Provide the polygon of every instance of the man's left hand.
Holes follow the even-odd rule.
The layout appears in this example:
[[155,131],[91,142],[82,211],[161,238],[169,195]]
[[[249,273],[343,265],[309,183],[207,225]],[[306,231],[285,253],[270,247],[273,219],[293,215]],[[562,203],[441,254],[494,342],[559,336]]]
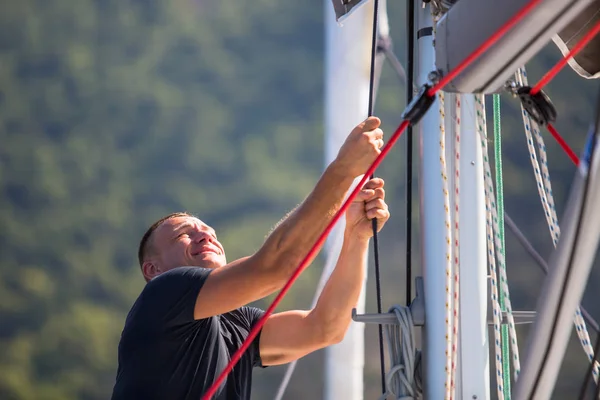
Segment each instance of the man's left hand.
[[350,235],[365,239],[369,239],[373,236],[372,219],[377,218],[377,231],[379,232],[390,217],[388,206],[384,201],[385,197],[384,182],[382,178],[373,178],[365,183],[362,189],[357,195],[348,209],[346,213],[346,232]]

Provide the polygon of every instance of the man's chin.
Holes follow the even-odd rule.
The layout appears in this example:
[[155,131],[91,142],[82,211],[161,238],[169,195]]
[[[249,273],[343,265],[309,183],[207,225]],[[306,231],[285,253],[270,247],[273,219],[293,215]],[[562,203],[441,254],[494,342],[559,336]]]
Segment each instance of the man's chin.
[[198,256],[194,257],[194,261],[195,261],[194,265],[199,267],[211,269],[215,269],[223,266],[225,263],[221,256],[214,253],[203,253]]

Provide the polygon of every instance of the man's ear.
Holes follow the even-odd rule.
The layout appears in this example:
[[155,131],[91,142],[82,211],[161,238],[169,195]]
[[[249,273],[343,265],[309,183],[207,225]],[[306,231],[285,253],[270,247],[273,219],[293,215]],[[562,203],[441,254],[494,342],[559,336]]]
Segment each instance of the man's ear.
[[161,274],[161,271],[160,269],[153,261],[149,260],[143,263],[142,268],[143,274],[147,282],[148,281]]

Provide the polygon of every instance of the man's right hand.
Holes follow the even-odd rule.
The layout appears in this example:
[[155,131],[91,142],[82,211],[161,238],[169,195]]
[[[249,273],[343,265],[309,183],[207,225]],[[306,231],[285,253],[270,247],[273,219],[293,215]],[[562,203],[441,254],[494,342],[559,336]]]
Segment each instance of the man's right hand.
[[349,135],[341,147],[336,158],[335,163],[346,171],[351,174],[353,178],[364,174],[380,153],[384,144],[383,137],[383,131],[379,128],[381,121],[376,117],[369,117],[354,128]]

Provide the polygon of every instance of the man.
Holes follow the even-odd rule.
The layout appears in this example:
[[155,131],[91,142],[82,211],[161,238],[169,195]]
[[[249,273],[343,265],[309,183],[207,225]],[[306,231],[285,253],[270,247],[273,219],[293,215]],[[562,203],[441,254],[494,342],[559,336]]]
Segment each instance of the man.
[[[246,305],[281,289],[341,206],[354,179],[364,173],[380,152],[383,142],[379,119],[371,117],[352,130],[335,159],[328,167],[309,196],[272,231],[261,248],[253,255],[227,264],[224,250],[213,229],[198,219],[186,213],[169,214],[151,226],[140,242],[139,261],[147,284],[129,313],[119,347],[119,365],[112,400],[131,399],[199,399],[213,383],[264,311]],[[346,213],[346,225],[343,245],[337,264],[314,309],[306,311],[295,310],[273,314],[218,391],[215,398],[225,400],[250,400],[252,368],[286,363],[342,340],[351,321],[351,311],[358,299],[365,273],[365,260],[372,231],[371,219],[377,218],[379,230],[389,218],[382,179],[372,179],[366,183]]]

